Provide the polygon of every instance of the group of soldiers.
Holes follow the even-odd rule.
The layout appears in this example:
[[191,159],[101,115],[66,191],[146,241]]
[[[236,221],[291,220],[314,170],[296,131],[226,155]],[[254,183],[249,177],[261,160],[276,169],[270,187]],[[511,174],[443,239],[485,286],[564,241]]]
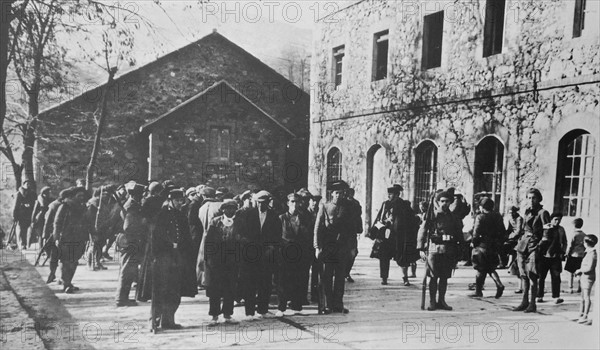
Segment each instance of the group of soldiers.
[[[62,191],[56,200],[50,200],[50,188],[44,188],[33,203],[27,181],[17,195],[14,214],[22,249],[38,236],[42,239],[43,250],[50,259],[50,272],[47,283],[55,282],[57,265],[61,262],[61,282],[65,293],[72,293],[78,289],[72,282],[79,260],[88,249],[90,269],[102,269],[101,259],[107,259],[106,253],[114,241],[120,257],[119,282],[115,299],[117,307],[138,305],[129,295],[135,282],[137,301],[151,301],[151,331],[180,328],[174,317],[182,296],[193,297],[202,289],[209,298],[210,325],[216,325],[221,314],[225,323],[238,323],[232,317],[235,301],[244,305],[247,320],[264,318],[274,286],[278,297],[277,317],[300,313],[309,300],[318,303],[319,313],[349,313],[343,302],[345,281],[352,281],[350,274],[357,252],[357,237],[362,231],[362,206],[353,198],[354,192],[344,180],[328,184],[328,200],[320,204],[321,198],[304,189],[288,194],[278,211],[277,200],[267,191],[248,191],[235,195],[224,188],[216,189],[202,185],[185,190],[170,181],[151,183],[147,186],[133,182],[118,186],[101,186],[90,197],[82,182]],[[463,218],[470,213],[470,205],[451,188],[437,191],[428,202],[420,202],[420,214],[414,213],[409,202],[401,198],[402,185],[393,185],[366,235],[375,241],[370,257],[379,259],[382,284],[387,284],[391,258],[402,268],[404,284],[409,285],[408,270],[420,257],[425,262],[426,272],[423,284],[429,291],[429,310],[452,310],[445,300],[448,282],[459,258],[461,246],[466,244],[463,233]],[[536,188],[527,193],[528,207],[514,237],[516,254],[515,265],[523,286],[523,300],[515,311],[535,312],[541,254],[547,254],[548,241],[554,242],[558,236],[550,232],[550,216],[541,206],[542,195]],[[477,272],[474,297],[481,297],[486,275],[490,275],[497,287],[496,298],[502,297],[504,286],[495,270],[507,235],[501,215],[494,210],[495,203],[485,196],[477,204],[471,247],[474,267]]]

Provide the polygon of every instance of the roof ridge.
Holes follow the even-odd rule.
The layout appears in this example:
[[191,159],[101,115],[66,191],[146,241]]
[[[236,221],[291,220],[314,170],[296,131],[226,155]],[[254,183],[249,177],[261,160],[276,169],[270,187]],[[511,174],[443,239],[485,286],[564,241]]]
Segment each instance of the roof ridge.
[[139,131],[141,134],[145,130],[151,127],[162,120],[168,118],[172,114],[178,110],[186,106],[219,86],[224,84],[245,100],[260,112],[293,137],[297,139],[297,135],[291,131],[285,126],[275,118],[259,106],[257,105],[245,95],[225,79],[221,79],[221,80],[212,85],[204,90],[184,101],[163,114],[155,120],[148,122],[139,127]]

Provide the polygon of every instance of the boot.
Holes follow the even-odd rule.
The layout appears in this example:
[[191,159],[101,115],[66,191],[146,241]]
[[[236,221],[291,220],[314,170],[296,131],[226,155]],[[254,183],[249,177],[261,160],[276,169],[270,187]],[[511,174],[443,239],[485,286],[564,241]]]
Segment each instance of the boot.
[[529,306],[525,309],[524,313],[533,313],[537,311],[536,304],[536,297],[538,289],[537,282],[538,281],[532,281],[531,284],[531,290]]
[[482,290],[483,286],[483,282],[481,277],[478,272],[475,284],[475,293],[474,293],[468,296],[472,297],[479,298],[483,297]]
[[430,304],[428,308],[426,309],[429,311],[433,311],[437,309],[436,297],[437,291],[437,283],[432,280],[431,279],[429,286]]
[[437,308],[440,309],[450,311],[454,308],[446,304],[445,300],[445,296],[447,289],[447,279],[442,280],[440,278],[438,291],[439,293],[439,299],[437,304]]

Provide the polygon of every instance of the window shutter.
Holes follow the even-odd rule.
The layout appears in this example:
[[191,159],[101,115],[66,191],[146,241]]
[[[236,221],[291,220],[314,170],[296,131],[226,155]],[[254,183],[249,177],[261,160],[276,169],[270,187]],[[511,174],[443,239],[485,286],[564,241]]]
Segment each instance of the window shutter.
[[573,26],[573,38],[576,38],[581,36],[583,25],[585,6],[585,0],[576,0],[575,3],[574,19]]

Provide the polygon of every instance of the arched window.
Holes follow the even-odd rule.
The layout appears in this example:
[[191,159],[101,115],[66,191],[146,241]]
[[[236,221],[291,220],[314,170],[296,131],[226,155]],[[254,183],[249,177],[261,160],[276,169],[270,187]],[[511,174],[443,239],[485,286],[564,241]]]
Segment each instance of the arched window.
[[342,180],[342,154],[338,148],[334,147],[328,152],[327,157],[327,182],[329,183],[335,181]]
[[500,204],[502,189],[502,178],[503,168],[504,148],[503,144],[494,136],[487,136],[476,145],[475,154],[474,177],[474,193],[475,197],[480,198],[486,196],[494,200],[496,212],[500,209]]
[[590,203],[593,192],[593,179],[595,163],[594,160],[597,153],[595,139],[587,131],[581,130],[573,130],[564,136],[559,143],[559,150],[557,166],[557,175],[555,205],[555,210],[562,212],[564,216],[581,216],[588,217],[590,214]]
[[437,178],[437,148],[433,142],[429,141],[424,141],[415,149],[415,193],[414,204],[417,205],[422,201],[428,201],[430,197],[434,192],[436,188]]

